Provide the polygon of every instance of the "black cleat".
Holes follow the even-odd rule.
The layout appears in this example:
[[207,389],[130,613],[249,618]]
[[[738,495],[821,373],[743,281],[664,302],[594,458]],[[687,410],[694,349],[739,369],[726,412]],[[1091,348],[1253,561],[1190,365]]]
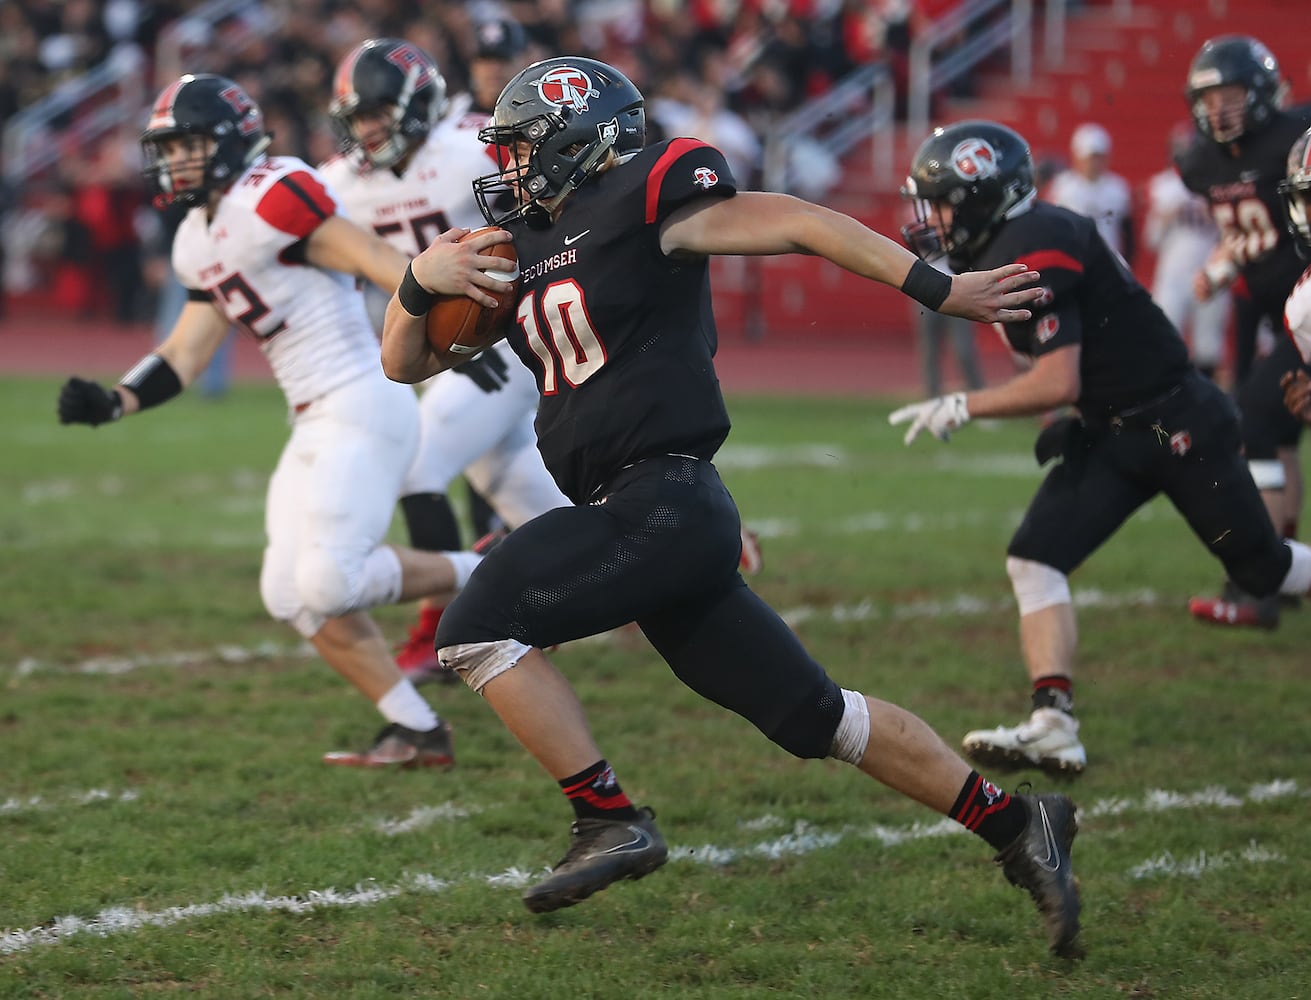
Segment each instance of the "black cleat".
[[522,898],[528,909],[535,913],[545,913],[573,905],[623,879],[640,879],[663,865],[668,857],[667,845],[654,822],[655,813],[644,806],[635,820],[577,819],[571,827],[572,840],[569,850],[548,876],[525,891]]
[[1071,847],[1078,830],[1074,804],[1067,796],[1052,794],[1034,795],[1027,794],[1014,796],[1024,803],[1028,813],[1028,822],[1023,832],[994,858],[1011,884],[1027,890],[1036,904],[1046,926],[1050,949],[1055,955],[1066,958],[1082,958],[1082,950],[1077,942],[1081,906],[1077,882],[1071,865]]
[[322,762],[333,765],[371,768],[386,767],[412,768],[417,767],[451,767],[455,763],[451,730],[444,720],[429,732],[417,731],[396,723],[390,724],[383,728],[370,747],[362,751],[334,751],[323,755]]

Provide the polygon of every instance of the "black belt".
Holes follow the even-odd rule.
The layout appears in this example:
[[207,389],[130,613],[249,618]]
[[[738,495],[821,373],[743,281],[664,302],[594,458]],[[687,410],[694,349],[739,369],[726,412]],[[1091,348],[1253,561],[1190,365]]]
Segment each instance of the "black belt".
[[1158,423],[1161,416],[1172,405],[1183,401],[1187,398],[1185,394],[1186,383],[1179,383],[1162,394],[1148,401],[1107,414],[1084,415],[1083,421],[1087,426],[1098,429],[1109,429],[1116,432],[1126,429],[1150,429]]

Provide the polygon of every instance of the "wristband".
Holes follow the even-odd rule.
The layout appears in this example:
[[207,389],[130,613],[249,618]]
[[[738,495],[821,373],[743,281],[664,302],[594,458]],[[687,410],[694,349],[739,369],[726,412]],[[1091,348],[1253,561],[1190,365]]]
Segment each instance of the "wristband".
[[937,311],[950,295],[953,278],[921,260],[916,259],[901,286],[900,290],[928,308]]
[[417,318],[425,316],[429,312],[438,295],[428,290],[421,285],[413,274],[412,265],[408,265],[395,295],[403,309],[411,316]]
[[118,384],[132,390],[138,401],[139,409],[143,410],[161,404],[179,394],[183,388],[180,378],[167,360],[155,353],[151,353],[143,358],[126,374],[119,380]]

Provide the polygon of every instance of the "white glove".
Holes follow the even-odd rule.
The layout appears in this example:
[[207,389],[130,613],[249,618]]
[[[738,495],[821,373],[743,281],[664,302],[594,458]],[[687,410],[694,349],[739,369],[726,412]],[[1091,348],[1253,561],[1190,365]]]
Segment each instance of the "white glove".
[[904,437],[904,443],[909,446],[922,431],[927,430],[940,440],[947,441],[951,432],[970,421],[965,392],[957,392],[918,403],[907,405],[896,410],[888,416],[890,424],[895,425],[910,421],[910,425]]

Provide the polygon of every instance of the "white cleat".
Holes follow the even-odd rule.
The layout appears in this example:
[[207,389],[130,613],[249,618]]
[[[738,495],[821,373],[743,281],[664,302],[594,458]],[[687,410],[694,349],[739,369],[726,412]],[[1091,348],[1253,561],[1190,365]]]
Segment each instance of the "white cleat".
[[1078,737],[1079,721],[1067,713],[1051,708],[1035,709],[1029,719],[1017,726],[973,731],[966,734],[963,741],[964,752],[972,759],[987,766],[1017,768],[1036,767],[1050,774],[1072,776],[1082,773],[1086,764],[1086,752]]

